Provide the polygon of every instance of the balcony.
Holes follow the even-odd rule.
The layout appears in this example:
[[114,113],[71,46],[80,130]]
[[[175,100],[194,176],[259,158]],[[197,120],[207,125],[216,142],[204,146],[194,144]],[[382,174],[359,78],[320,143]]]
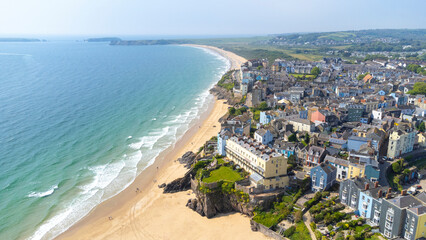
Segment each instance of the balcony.
[[388,222],[385,223],[385,228],[391,230],[393,225],[392,223]]

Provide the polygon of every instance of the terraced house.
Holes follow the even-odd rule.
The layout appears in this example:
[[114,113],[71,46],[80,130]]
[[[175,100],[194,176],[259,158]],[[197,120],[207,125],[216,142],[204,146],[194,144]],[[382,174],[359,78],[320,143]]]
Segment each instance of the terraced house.
[[413,151],[413,147],[415,142],[416,133],[415,129],[410,125],[412,124],[405,124],[395,127],[395,128],[391,133],[389,137],[388,151],[387,156],[391,158],[399,157],[403,154]]
[[400,194],[392,192],[390,188],[380,187],[377,182],[374,183],[364,178],[355,178],[342,181],[339,192],[342,203],[354,209],[355,213],[367,219],[367,223],[372,226],[378,226],[380,231],[385,237],[390,239],[401,238],[409,240],[424,239],[426,236],[426,192],[415,195],[407,195],[404,191]]
[[255,187],[259,187],[268,190],[279,188],[283,188],[288,186],[289,180],[287,173],[287,160],[283,155],[253,139],[246,137],[238,137],[234,136],[226,140],[225,151],[228,158],[235,163],[251,174],[250,177],[251,181]]

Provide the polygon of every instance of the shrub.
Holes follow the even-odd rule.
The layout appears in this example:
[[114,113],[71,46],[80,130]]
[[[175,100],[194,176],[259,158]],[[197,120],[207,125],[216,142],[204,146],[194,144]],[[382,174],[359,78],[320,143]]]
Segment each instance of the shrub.
[[299,210],[295,212],[294,216],[294,220],[296,223],[302,221],[303,217],[303,214],[301,210]]
[[392,169],[394,173],[400,173],[402,170],[402,166],[401,161],[398,161],[392,164]]
[[289,237],[295,233],[296,229],[296,228],[295,226],[291,226],[291,227],[284,231],[284,235],[285,237]]
[[312,231],[316,230],[316,226],[315,222],[311,222],[310,225],[310,226],[312,230]]
[[320,234],[322,233],[317,230],[316,229],[314,233],[317,239],[322,239],[322,236],[324,235]]

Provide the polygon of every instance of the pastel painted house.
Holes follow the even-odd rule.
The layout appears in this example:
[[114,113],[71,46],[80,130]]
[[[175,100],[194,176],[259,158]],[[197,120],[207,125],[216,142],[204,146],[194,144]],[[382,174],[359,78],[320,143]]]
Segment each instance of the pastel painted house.
[[311,187],[313,192],[323,191],[328,189],[335,183],[336,179],[337,170],[335,167],[328,163],[323,163],[311,169],[310,173],[311,179]]
[[324,161],[329,163],[335,167],[337,171],[336,179],[338,180],[342,180],[347,179],[348,175],[349,166],[349,162],[350,161],[339,158],[338,158],[328,155],[327,155],[324,160]]
[[260,113],[260,117],[259,122],[263,125],[269,124],[274,118],[272,115],[267,114],[267,112],[263,111],[261,112]]
[[264,145],[266,145],[273,141],[273,134],[268,130],[262,128],[262,129],[257,130],[254,135],[255,140],[263,144]]

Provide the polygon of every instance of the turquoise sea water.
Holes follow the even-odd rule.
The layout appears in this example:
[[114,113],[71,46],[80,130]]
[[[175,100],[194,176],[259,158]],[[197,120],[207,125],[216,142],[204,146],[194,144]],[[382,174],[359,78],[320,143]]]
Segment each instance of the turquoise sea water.
[[101,202],[113,196],[130,184],[139,173],[163,150],[174,143],[187,129],[191,121],[197,118],[211,100],[208,90],[228,68],[229,63],[221,57],[202,49],[180,46],[110,46],[105,43],[64,42],[38,43],[0,43],[0,239],[51,239],[80,219]]

